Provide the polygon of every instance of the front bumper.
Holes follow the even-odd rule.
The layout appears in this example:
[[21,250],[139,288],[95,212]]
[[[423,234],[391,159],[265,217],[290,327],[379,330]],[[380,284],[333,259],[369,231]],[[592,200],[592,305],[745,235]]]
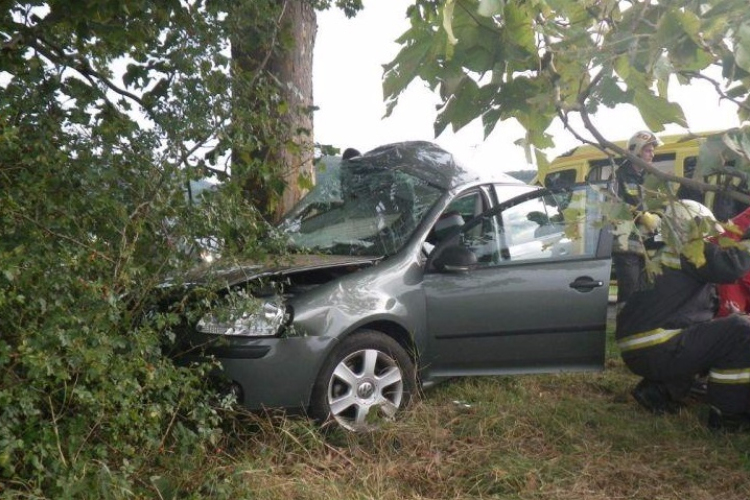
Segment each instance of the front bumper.
[[218,360],[222,369],[212,374],[226,380],[231,386],[232,390],[237,396],[239,404],[253,410],[268,408],[308,408],[312,387],[324,361],[336,340],[330,337],[309,336],[303,337],[247,339],[232,338],[220,343],[214,342],[203,347],[201,358],[193,355],[184,361],[195,361],[209,357]]

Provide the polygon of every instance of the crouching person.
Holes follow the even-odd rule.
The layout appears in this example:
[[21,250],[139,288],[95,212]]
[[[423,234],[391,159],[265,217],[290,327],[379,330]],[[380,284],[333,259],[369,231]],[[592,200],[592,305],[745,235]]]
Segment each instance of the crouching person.
[[656,258],[662,263],[662,272],[634,293],[617,316],[616,338],[624,361],[631,371],[644,378],[633,391],[633,395],[640,405],[654,413],[675,412],[688,393],[696,375],[708,373],[708,400],[710,407],[708,426],[713,429],[750,430],[750,319],[746,316],[735,315],[714,319],[717,306],[715,283],[732,283],[750,270],[750,241],[743,239],[735,245],[724,247],[703,238],[722,229],[705,206],[693,201],[684,200],[667,206],[661,226],[667,241],[681,241],[684,249],[689,244],[693,263],[668,244],[657,250]]

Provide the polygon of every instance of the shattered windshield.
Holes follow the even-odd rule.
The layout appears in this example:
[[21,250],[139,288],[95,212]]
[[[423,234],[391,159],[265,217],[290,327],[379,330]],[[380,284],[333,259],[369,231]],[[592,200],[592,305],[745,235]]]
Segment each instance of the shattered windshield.
[[359,159],[349,161],[330,161],[318,175],[318,184],[287,215],[280,226],[287,236],[291,247],[298,250],[339,255],[357,255],[378,256],[394,254],[407,241],[426,213],[440,197],[443,190],[401,170],[374,165]]

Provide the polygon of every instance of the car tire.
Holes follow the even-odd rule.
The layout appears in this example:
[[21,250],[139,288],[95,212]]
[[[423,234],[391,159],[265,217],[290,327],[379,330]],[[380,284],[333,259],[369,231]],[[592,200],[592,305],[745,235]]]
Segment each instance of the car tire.
[[320,371],[313,388],[310,411],[313,418],[324,426],[337,425],[347,430],[356,432],[376,429],[382,420],[391,420],[411,403],[417,391],[416,375],[414,363],[404,348],[394,339],[382,333],[370,330],[361,330],[344,339],[333,351]]

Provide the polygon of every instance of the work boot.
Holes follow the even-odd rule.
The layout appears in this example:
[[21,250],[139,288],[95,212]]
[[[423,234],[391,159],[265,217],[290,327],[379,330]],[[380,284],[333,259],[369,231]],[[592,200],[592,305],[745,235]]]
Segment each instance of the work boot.
[[707,376],[696,376],[688,392],[688,397],[696,401],[701,402],[705,402],[707,397]]
[[738,432],[746,432],[750,431],[750,413],[723,413],[718,409],[712,406],[709,411],[707,426],[711,431]]
[[673,400],[665,386],[660,383],[646,379],[642,379],[631,392],[634,398],[643,408],[652,413],[657,415],[678,413],[682,406],[680,402]]

